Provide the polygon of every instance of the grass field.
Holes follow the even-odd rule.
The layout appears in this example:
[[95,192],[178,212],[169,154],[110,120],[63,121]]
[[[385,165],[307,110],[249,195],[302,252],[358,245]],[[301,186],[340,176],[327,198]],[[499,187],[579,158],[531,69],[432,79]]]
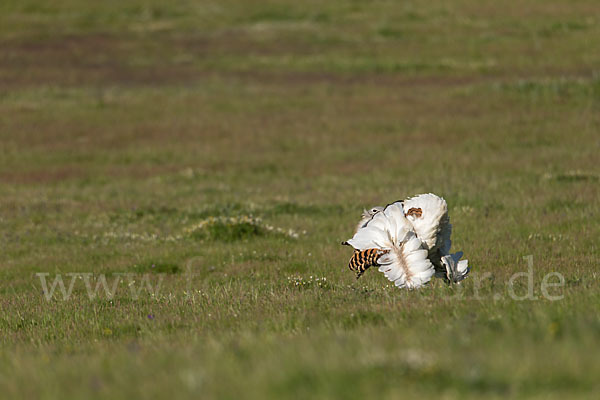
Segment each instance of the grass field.
[[[600,228],[600,5],[596,0],[450,1],[175,1],[2,0],[0,8],[0,399],[182,398],[257,399],[533,398],[546,399],[595,398],[600,392],[600,288],[598,267]],[[449,203],[454,250],[463,250],[473,269],[470,279],[455,288],[438,281],[419,291],[397,291],[375,270],[356,281],[346,266],[351,250],[338,244],[351,236],[362,209],[427,191],[442,195]],[[543,278],[553,271],[561,274],[565,284],[548,289],[555,302],[542,293]],[[516,272],[528,272],[528,255],[532,256],[533,299],[514,300],[527,294],[529,281],[523,276],[510,281]],[[59,276],[72,294],[63,298],[59,285],[47,301],[42,280],[49,289]],[[104,278],[113,291],[87,295]]]

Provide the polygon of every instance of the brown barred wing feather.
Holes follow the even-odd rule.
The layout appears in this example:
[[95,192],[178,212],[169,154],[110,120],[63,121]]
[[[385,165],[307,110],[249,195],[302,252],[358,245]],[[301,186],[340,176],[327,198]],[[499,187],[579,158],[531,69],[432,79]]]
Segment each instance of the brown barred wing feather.
[[350,260],[348,265],[349,269],[356,273],[356,279],[359,279],[366,270],[372,266],[379,266],[377,261],[379,257],[390,252],[387,250],[383,250],[373,248],[360,251],[356,250]]

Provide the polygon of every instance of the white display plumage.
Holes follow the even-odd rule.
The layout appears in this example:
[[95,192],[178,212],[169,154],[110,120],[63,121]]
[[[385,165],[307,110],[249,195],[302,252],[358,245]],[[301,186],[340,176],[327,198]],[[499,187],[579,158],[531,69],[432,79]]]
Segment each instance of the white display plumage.
[[427,257],[428,253],[421,245],[421,241],[416,237],[412,225],[405,217],[401,203],[397,202],[389,205],[373,215],[369,221],[357,231],[353,238],[346,242],[357,250],[361,251],[374,248],[388,252],[380,256],[377,261],[380,266],[379,270],[399,287],[417,288],[429,281],[434,273],[434,269]]
[[397,201],[385,207],[374,207],[364,213],[353,238],[343,243],[351,246],[357,251],[361,252],[370,249],[376,249],[384,251],[376,261],[380,271],[399,288],[418,288],[429,282],[432,276],[443,278],[449,282],[457,283],[465,279],[470,271],[467,260],[460,260],[462,252],[450,254],[452,226],[449,221],[447,204],[444,199],[433,194],[422,194],[403,201]]

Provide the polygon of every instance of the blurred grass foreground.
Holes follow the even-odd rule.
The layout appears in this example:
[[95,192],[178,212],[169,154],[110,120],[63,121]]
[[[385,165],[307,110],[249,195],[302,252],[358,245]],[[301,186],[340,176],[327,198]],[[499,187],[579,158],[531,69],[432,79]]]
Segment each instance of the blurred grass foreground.
[[[247,398],[251,399],[486,398],[592,399],[600,393],[598,351],[600,343],[599,249],[600,5],[597,0],[449,1],[310,1],[2,0],[0,10],[0,399]],[[346,268],[350,250],[338,244],[350,236],[363,208],[431,191],[449,201],[455,250],[463,250],[474,272],[461,286],[448,287],[438,280],[419,291],[398,291],[378,271],[368,271],[358,282]]]

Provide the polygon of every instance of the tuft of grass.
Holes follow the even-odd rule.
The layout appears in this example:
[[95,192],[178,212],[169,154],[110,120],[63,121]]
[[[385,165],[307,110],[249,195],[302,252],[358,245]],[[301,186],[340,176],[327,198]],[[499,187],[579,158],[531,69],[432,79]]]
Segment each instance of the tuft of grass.
[[305,216],[313,216],[336,215],[342,215],[345,209],[339,205],[327,205],[323,204],[315,205],[301,204],[287,202],[276,204],[269,209],[265,211],[265,215],[278,215],[287,214]]
[[192,227],[188,230],[192,238],[199,240],[215,240],[228,242],[262,236],[266,233],[257,220],[251,217],[247,217],[235,218],[231,217],[227,218],[213,218],[211,217]]

